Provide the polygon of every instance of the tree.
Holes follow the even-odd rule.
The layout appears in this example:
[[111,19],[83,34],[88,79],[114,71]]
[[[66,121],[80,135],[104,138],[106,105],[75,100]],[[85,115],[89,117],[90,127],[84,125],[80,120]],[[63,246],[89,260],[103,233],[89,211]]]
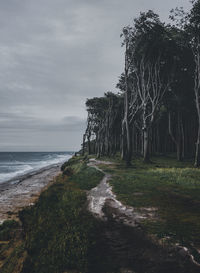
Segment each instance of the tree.
[[[195,137],[197,133],[196,127],[200,128],[200,115],[194,111],[194,101],[195,101],[197,112],[200,111],[199,101],[200,85],[200,53],[199,38],[196,32],[199,26],[196,22],[200,19],[198,7],[200,0],[195,2],[194,9],[181,20],[181,26],[176,26],[166,25],[161,22],[158,15],[151,11],[145,13],[141,13],[139,17],[135,19],[133,25],[125,27],[122,34],[123,40],[122,44],[125,48],[125,60],[123,72],[120,77],[116,87],[121,91],[118,95],[111,92],[105,93],[103,97],[95,97],[86,101],[86,105],[88,113],[87,125],[85,133],[83,137],[83,151],[87,147],[88,152],[93,151],[99,156],[105,155],[110,156],[121,150],[122,157],[129,166],[132,158],[132,153],[142,153],[145,162],[150,162],[150,155],[157,153],[177,153],[177,159],[181,160],[186,156],[194,156],[195,152]],[[196,156],[195,165],[197,166],[199,163],[200,130],[196,144]]]
[[130,117],[130,109],[129,104],[131,89],[130,90],[129,76],[131,72],[131,67],[133,59],[134,52],[134,48],[132,44],[132,28],[128,26],[123,29],[123,34],[120,36],[124,38],[122,45],[126,46],[125,47],[125,54],[124,75],[124,116],[122,122],[122,145],[121,157],[126,160],[126,164],[129,165],[131,164],[132,151],[131,138]]
[[198,122],[198,129],[196,141],[195,163],[193,164],[197,167],[198,167],[200,166],[200,1],[198,0],[192,0],[191,2],[193,5],[190,11],[187,13],[182,9],[176,8],[173,12],[171,17],[175,22],[176,20],[176,25],[182,30],[184,31],[186,38],[187,36],[188,47],[190,47],[191,51],[192,51],[194,63],[195,65],[193,74],[194,84],[195,103],[197,112]]
[[88,99],[86,103],[88,113],[87,126],[84,136],[84,141],[87,136],[88,142],[88,154],[90,151],[90,138],[93,134],[96,138],[92,141],[95,143],[95,152],[99,158],[101,155],[111,155],[116,153],[119,148],[120,144],[121,122],[122,118],[122,98],[120,95],[116,95],[111,92],[106,92],[104,97]]
[[188,31],[190,39],[190,43],[192,50],[195,64],[194,77],[194,89],[196,106],[198,118],[198,132],[196,144],[195,162],[195,166],[198,167],[200,166],[200,2],[199,0],[197,1],[193,1],[193,7],[190,12],[189,17],[189,23],[186,27],[187,32]]
[[[140,17],[134,21],[135,23],[135,31],[134,35],[135,43],[135,52],[132,70],[133,72],[136,83],[136,91],[137,95],[134,94],[134,108],[136,111],[140,110],[141,115],[139,125],[143,133],[143,154],[145,162],[149,162],[149,145],[150,139],[149,134],[158,111],[162,103],[163,97],[169,87],[170,81],[170,66],[168,65],[169,61],[166,57],[166,50],[168,39],[167,33],[164,26],[160,21],[158,15],[149,10],[147,13],[141,13]],[[165,72],[167,66],[169,70],[167,74]]]

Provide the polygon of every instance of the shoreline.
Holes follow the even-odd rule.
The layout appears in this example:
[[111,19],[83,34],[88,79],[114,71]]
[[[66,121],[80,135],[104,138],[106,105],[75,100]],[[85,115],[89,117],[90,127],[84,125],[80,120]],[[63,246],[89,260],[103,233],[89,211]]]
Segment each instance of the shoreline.
[[61,173],[60,168],[63,163],[59,163],[44,167],[36,171],[31,172],[17,177],[8,181],[0,183],[0,225],[6,220],[18,219],[18,212],[24,208],[34,204],[37,200],[42,192],[50,185],[54,182],[54,178]]
[[[26,272],[53,272],[73,269],[77,272],[86,272],[87,265],[87,272],[117,272],[134,272],[138,271],[159,273],[166,269],[178,273],[189,273],[199,272],[199,264],[193,252],[195,245],[191,248],[176,241],[161,241],[160,237],[154,237],[150,230],[145,230],[143,224],[138,221],[138,213],[143,212],[140,208],[150,208],[150,206],[146,207],[141,203],[139,212],[135,206],[121,203],[113,191],[114,185],[107,184],[108,178],[112,184],[111,176],[115,177],[116,182],[119,174],[124,175],[126,180],[127,167],[118,168],[119,164],[112,161],[102,161],[91,159],[88,164],[88,158],[77,157],[72,159],[66,168],[71,167],[74,171],[70,179],[70,183],[65,182],[69,180],[67,175],[53,179],[40,192],[45,189],[45,194],[41,195],[35,207],[23,210],[20,219],[22,224],[10,223],[2,229],[1,245],[2,249],[0,263],[0,271],[12,273],[15,268],[19,268],[18,273],[24,268]],[[58,170],[59,166],[50,167],[31,177],[25,179],[18,184],[28,187],[30,181],[41,184],[37,180],[55,174]],[[129,177],[135,175],[135,169],[129,169]],[[139,193],[138,188],[128,189],[134,193]],[[70,246],[70,251],[65,253],[66,245]],[[122,179],[121,184],[123,188],[127,186]],[[56,261],[53,264],[49,263],[50,260]],[[131,194],[131,198],[135,196],[142,196]],[[14,266],[10,271],[10,264]],[[149,210],[145,213],[149,214]]]

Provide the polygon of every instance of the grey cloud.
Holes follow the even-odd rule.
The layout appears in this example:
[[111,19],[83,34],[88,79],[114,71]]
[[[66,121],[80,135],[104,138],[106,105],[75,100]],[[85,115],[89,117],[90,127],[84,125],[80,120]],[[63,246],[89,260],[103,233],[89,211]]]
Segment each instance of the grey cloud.
[[160,14],[162,19],[167,20],[169,11],[172,7],[179,6],[189,7],[188,0],[163,1],[155,0],[75,0],[8,0],[0,2],[0,113],[0,150],[11,149],[17,150],[21,147],[26,150],[42,147],[46,149],[56,149],[59,145],[59,149],[79,149],[86,118],[84,103],[87,97],[100,96],[108,90],[115,90],[117,79],[123,68],[123,50],[120,45],[120,33],[123,26],[131,23],[133,18],[142,10],[153,9]]
[[39,131],[47,131],[52,132],[50,131],[58,132],[63,131],[67,133],[68,131],[72,132],[76,132],[77,131],[80,133],[84,128],[84,126],[86,122],[86,120],[79,117],[73,116],[68,116],[64,117],[60,120],[53,121],[51,122],[48,120],[40,119],[26,116],[26,117],[20,115],[16,113],[0,113],[0,125],[1,131],[7,130],[16,131],[24,130]]

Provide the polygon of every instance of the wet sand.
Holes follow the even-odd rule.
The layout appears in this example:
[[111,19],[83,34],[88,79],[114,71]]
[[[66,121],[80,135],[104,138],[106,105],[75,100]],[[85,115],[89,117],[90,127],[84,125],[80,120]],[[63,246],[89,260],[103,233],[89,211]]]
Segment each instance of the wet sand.
[[18,215],[18,211],[25,207],[29,206],[35,203],[39,196],[41,192],[45,189],[51,184],[53,183],[54,179],[60,172],[61,163],[56,165],[52,165],[41,169],[36,172],[33,172],[17,178],[17,179],[6,182],[0,184],[0,224],[5,220],[12,219],[16,219]]

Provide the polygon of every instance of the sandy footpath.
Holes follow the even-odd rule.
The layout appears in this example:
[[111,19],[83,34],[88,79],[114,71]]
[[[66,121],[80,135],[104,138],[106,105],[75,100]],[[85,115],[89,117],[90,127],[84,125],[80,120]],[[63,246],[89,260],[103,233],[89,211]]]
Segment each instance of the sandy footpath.
[[158,210],[155,208],[140,208],[140,210],[136,209],[132,207],[123,205],[117,198],[115,194],[113,193],[112,188],[109,183],[111,175],[104,172],[98,166],[99,164],[112,165],[112,162],[95,160],[96,159],[90,159],[88,166],[93,167],[102,172],[104,176],[100,183],[94,188],[89,191],[87,196],[88,200],[88,207],[89,211],[93,213],[97,217],[103,220],[108,220],[103,210],[105,206],[109,207],[110,213],[112,210],[112,216],[116,221],[124,224],[128,226],[137,227],[139,226],[141,221],[145,219],[151,219],[155,218],[155,212]]
[[60,173],[60,168],[61,164],[57,165],[54,165],[46,167],[36,172],[19,177],[16,181],[11,181],[0,184],[0,224],[5,220],[10,219],[17,219],[18,211],[25,207],[33,204],[38,198],[41,192],[48,186],[52,183],[54,178]]

